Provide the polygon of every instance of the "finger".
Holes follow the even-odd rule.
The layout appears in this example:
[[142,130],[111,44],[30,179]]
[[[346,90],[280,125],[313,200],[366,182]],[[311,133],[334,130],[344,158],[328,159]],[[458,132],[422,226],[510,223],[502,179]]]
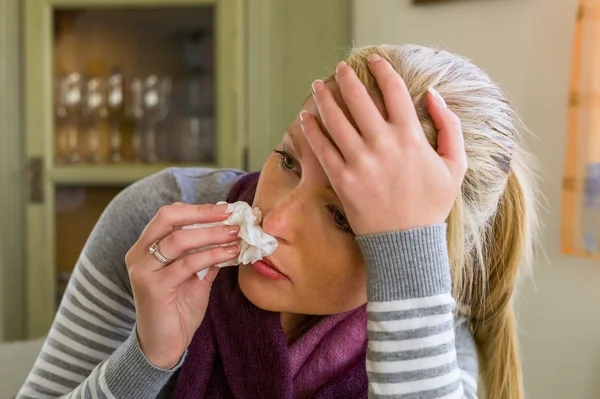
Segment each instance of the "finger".
[[342,97],[359,129],[361,135],[365,138],[380,131],[378,127],[384,124],[385,120],[378,109],[363,83],[359,80],[354,70],[344,62],[340,62],[336,68],[336,81],[339,87]]
[[394,69],[389,62],[378,55],[373,54],[369,58],[369,67],[371,72],[375,78],[382,93],[386,109],[388,113],[388,121],[396,125],[415,126],[419,123],[414,104],[404,81],[398,73]]
[[[213,268],[220,269],[220,267],[216,266],[212,266],[207,269],[204,269],[195,274],[199,280],[204,280],[205,278],[208,274]],[[213,280],[209,281],[212,282],[212,281]],[[193,281],[193,278],[192,279]]]
[[306,111],[302,111],[300,115],[302,130],[312,150],[315,154],[324,170],[328,176],[344,167],[344,161],[340,153],[329,139],[325,135],[314,116]]
[[198,205],[184,204],[178,203],[161,207],[153,218],[148,224],[142,233],[138,242],[145,248],[149,247],[154,242],[162,239],[172,232],[178,227],[196,223],[204,223],[219,222],[224,220],[231,215],[231,212],[227,212],[228,207],[227,204],[215,205],[210,204]]
[[427,101],[429,112],[438,131],[437,138],[437,152],[444,160],[453,174],[457,174],[462,178],[467,168],[467,161],[463,135],[460,120],[452,111],[448,109],[443,99],[435,89],[430,88],[427,97]]
[[163,255],[171,259],[176,259],[183,254],[189,251],[201,248],[210,245],[223,244],[235,241],[237,240],[240,226],[235,225],[228,225],[224,226],[219,226],[200,228],[175,230],[159,241],[160,250]]
[[[169,287],[177,287],[187,281],[190,277],[195,276],[199,272],[220,263],[238,258],[240,248],[237,244],[225,247],[217,247],[187,255],[169,265],[158,272],[162,274],[162,278]],[[205,278],[212,272],[210,270]]]
[[216,266],[212,266],[207,269],[207,272],[202,279],[212,284],[216,278],[218,273],[221,268]]
[[[198,303],[199,307],[205,307],[209,297],[206,296],[207,285],[209,290],[211,285],[213,284],[221,268],[214,266],[212,266],[207,269],[205,269],[198,274],[204,274],[202,278],[195,276],[190,277],[187,281],[180,286],[182,289],[184,285],[188,287],[194,298],[190,298],[188,299],[194,303]],[[190,297],[189,293],[187,296]]]
[[348,160],[360,154],[364,144],[362,138],[339,106],[335,99],[332,91],[321,80],[317,80],[312,84],[313,92],[313,96],[319,112],[323,125],[344,158]]

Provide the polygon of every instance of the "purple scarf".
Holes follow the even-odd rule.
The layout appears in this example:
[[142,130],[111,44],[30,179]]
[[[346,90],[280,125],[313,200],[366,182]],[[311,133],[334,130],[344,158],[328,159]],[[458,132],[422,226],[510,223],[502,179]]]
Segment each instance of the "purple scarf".
[[[248,301],[239,288],[237,279],[238,267],[229,267],[222,270],[213,284],[207,314],[201,326],[196,332],[188,349],[188,354],[180,371],[173,397],[177,399],[224,398],[256,399],[275,398],[367,398],[368,384],[365,365],[367,342],[365,305],[346,313],[328,316],[321,319],[289,347],[281,327],[279,314],[261,310]],[[244,201],[252,205],[259,173],[245,175],[237,182],[227,198],[227,202]]]

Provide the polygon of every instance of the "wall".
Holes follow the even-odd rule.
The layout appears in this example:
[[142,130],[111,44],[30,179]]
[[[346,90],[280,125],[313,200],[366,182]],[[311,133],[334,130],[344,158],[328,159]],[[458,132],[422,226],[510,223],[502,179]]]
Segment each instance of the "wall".
[[351,0],[313,0],[291,1],[252,0],[252,7],[247,7],[247,26],[246,38],[248,47],[247,72],[247,109],[245,110],[248,120],[246,129],[249,139],[249,161],[248,170],[253,171],[260,170],[272,151],[279,143],[285,130],[294,119],[306,98],[310,93],[310,84],[314,79],[325,76],[334,69],[335,62],[343,56],[344,51],[351,43],[350,22]]
[[470,58],[489,73],[513,98],[514,103],[529,127],[539,138],[531,143],[541,162],[545,181],[543,189],[548,198],[550,211],[545,217],[545,239],[550,263],[539,262],[535,267],[534,281],[527,284],[520,300],[520,324],[526,389],[532,399],[587,399],[600,398],[600,263],[561,255],[559,251],[559,236],[560,192],[566,128],[566,107],[573,25],[577,4],[577,0],[458,0],[436,5],[415,6],[408,0],[354,0],[353,19],[355,45],[382,43],[414,43],[440,46]]

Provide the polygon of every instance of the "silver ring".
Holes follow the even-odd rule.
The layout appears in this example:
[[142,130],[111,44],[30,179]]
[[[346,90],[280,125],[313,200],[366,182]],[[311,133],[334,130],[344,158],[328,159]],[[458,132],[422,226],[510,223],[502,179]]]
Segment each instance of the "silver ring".
[[160,252],[159,242],[157,239],[149,248],[149,252],[155,256],[161,263],[166,264],[172,263],[175,260],[171,259],[170,259],[165,256]]

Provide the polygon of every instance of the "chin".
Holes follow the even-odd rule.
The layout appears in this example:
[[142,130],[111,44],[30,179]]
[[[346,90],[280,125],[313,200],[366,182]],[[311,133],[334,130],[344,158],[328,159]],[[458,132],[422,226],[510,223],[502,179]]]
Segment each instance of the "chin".
[[[290,311],[287,305],[289,293],[286,292],[289,287],[283,287],[282,281],[273,281],[259,275],[253,271],[250,265],[243,265],[239,267],[238,276],[238,283],[243,294],[250,302],[259,308],[267,311],[276,312],[286,312]],[[286,285],[289,284],[289,281],[285,281]]]

